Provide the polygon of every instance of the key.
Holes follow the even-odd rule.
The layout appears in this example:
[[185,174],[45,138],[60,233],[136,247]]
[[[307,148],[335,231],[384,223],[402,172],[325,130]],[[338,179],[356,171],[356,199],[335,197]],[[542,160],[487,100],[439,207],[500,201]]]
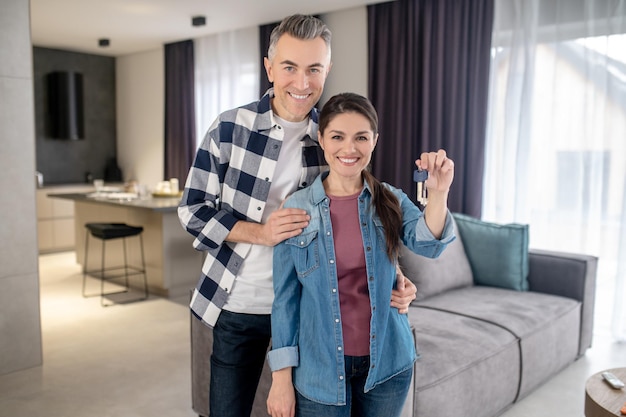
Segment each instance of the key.
[[417,200],[420,205],[425,206],[427,202],[427,190],[425,186],[425,182],[428,178],[428,172],[420,169],[415,169],[413,175],[413,179],[417,184]]

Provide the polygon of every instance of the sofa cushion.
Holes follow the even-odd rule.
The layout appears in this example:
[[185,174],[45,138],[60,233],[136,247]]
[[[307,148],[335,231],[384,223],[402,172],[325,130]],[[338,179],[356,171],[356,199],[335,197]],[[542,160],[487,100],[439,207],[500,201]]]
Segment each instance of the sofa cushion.
[[464,248],[471,266],[474,282],[479,285],[493,286],[521,291],[528,291],[528,273],[529,269],[528,254],[528,225],[516,224],[499,224],[487,222],[466,215],[455,213],[454,217],[464,244]]
[[417,287],[416,300],[421,300],[451,289],[473,285],[472,271],[465,252],[463,244],[455,224],[455,233],[457,237],[454,241],[450,243],[438,258],[432,259],[415,254],[403,245],[400,251],[400,265],[404,275],[412,281]]
[[517,339],[508,331],[490,323],[451,313],[412,306],[409,310],[409,320],[414,330],[417,349],[420,356],[414,367],[414,381],[413,416],[424,417],[453,417],[461,415],[476,417],[489,417],[498,415],[514,401],[517,395],[521,364]]
[[454,313],[486,322],[508,330],[511,334],[520,339],[520,344],[522,369],[520,387],[520,398],[525,395],[536,386],[561,370],[578,356],[581,305],[579,301],[564,297],[527,291],[521,292],[485,286],[475,286],[447,292],[417,303],[416,306]]

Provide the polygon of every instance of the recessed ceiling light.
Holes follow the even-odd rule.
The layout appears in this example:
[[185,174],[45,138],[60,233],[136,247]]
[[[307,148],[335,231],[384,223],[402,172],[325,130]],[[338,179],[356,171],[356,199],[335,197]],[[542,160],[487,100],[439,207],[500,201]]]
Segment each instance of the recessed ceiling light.
[[194,27],[203,26],[206,24],[206,17],[204,16],[198,15],[200,16],[196,16],[192,17],[192,24]]

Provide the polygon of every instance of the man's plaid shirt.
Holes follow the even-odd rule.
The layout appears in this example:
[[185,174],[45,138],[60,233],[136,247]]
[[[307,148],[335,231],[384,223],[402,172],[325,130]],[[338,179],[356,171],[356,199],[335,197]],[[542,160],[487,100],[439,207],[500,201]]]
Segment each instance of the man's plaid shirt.
[[[195,237],[194,248],[207,252],[198,284],[195,289],[190,304],[193,314],[210,326],[214,326],[228,296],[243,260],[251,244],[226,242],[225,238],[238,220],[261,222],[270,186],[276,174],[275,169],[285,130],[274,120],[270,102],[273,92],[271,88],[259,101],[222,113],[209,129],[199,149],[186,181],[184,192],[178,211],[181,224]],[[318,120],[318,111],[314,109],[310,112],[307,134],[301,139],[302,151],[302,168],[300,174],[299,189],[310,185],[321,171],[327,169],[323,153],[317,142]]]

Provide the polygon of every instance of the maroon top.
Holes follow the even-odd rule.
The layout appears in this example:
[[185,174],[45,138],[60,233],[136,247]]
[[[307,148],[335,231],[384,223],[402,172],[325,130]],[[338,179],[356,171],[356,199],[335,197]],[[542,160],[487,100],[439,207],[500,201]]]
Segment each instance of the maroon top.
[[345,355],[354,356],[364,356],[369,355],[369,341],[371,313],[367,277],[366,265],[358,214],[358,199],[360,192],[352,196],[338,197],[330,196],[330,212],[333,229],[341,315]]

